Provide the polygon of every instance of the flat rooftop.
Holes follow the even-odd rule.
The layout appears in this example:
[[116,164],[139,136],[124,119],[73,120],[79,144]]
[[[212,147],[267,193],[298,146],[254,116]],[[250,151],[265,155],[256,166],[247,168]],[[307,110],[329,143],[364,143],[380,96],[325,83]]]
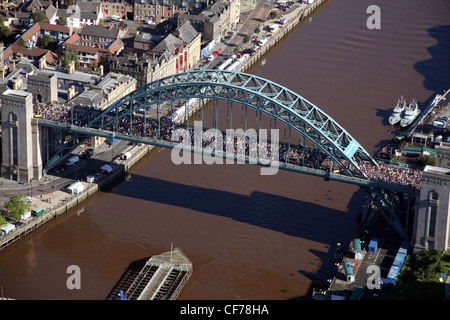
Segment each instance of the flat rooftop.
[[11,96],[22,97],[27,97],[31,95],[31,93],[19,90],[16,90],[8,89],[3,92],[3,95]]
[[449,176],[450,179],[450,169],[448,168],[439,167],[435,166],[428,165],[424,168],[423,172],[425,173],[429,173],[442,175]]

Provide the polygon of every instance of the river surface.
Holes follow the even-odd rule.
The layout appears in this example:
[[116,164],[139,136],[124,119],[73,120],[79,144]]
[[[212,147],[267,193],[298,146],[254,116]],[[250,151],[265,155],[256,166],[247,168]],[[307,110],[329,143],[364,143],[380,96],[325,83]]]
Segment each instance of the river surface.
[[[193,275],[179,296],[179,300],[214,299],[288,299],[305,297],[313,278],[325,279],[334,273],[331,258],[337,242],[349,243],[356,229],[356,214],[360,212],[366,196],[354,186],[336,182],[326,182],[318,178],[284,171],[272,176],[262,176],[257,165],[173,165],[170,150],[156,149],[132,170],[128,179],[106,191],[97,194],[75,209],[42,227],[0,253],[0,283],[5,295],[18,299],[105,299],[131,263],[169,250],[171,246],[178,247],[193,261]],[[400,95],[409,100],[415,97],[421,107],[436,92],[440,93],[450,87],[450,27],[448,17],[450,6],[449,0],[398,0],[394,1],[334,0],[326,5],[306,23],[285,39],[249,72],[281,84],[303,96],[330,115],[354,137],[372,156],[393,137],[388,131],[387,120]],[[381,8],[381,30],[369,30],[366,26],[368,6],[374,4]],[[68,289],[66,282],[69,276],[67,267],[77,265],[81,272],[81,289]]]

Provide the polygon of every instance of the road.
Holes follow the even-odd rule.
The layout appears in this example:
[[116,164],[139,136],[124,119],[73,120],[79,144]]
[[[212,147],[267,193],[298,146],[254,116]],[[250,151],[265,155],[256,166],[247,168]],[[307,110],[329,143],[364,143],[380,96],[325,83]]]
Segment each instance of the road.
[[[285,11],[282,11],[275,6],[275,0],[245,0],[241,2],[241,7],[240,22],[236,29],[232,38],[228,40],[223,40],[216,45],[211,51],[221,50],[220,54],[213,61],[206,63],[202,60],[199,64],[198,68],[211,69],[223,62],[224,60],[233,55],[236,47],[240,51],[256,46],[255,42],[265,31],[263,30],[266,21],[270,20],[270,12],[277,12],[277,17],[275,21],[290,13],[300,6],[307,6],[296,2],[290,8]],[[245,36],[249,36],[253,40],[246,44],[243,42]],[[257,36],[254,31],[258,27],[261,31]]]
[[[14,181],[8,180],[4,178],[0,178],[0,200],[3,202],[7,201],[12,196],[18,193],[33,197],[41,196],[60,189],[80,179],[84,179],[87,175],[98,172],[99,168],[106,163],[112,162],[114,158],[123,153],[126,149],[130,147],[131,143],[127,141],[123,141],[119,140],[114,146],[110,146],[107,142],[102,143],[100,146],[96,148],[96,155],[88,159],[80,159],[80,161],[61,172],[57,173],[51,170],[47,176],[39,181],[33,181],[28,185]],[[81,146],[72,153],[77,154],[81,150]]]

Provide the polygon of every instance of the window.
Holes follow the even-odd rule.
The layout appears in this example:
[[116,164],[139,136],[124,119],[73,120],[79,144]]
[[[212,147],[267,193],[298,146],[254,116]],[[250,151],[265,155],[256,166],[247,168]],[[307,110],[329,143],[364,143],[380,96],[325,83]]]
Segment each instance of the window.
[[437,207],[433,205],[430,208],[429,220],[428,235],[430,237],[435,237],[436,216],[437,212]]
[[431,200],[436,200],[437,202],[438,198],[438,193],[434,191],[432,191],[431,194]]

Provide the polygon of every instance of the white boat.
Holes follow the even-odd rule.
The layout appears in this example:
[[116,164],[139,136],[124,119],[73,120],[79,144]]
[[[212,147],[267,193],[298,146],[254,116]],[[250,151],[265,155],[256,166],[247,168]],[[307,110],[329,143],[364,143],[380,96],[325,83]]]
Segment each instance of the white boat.
[[397,104],[389,118],[389,123],[392,125],[394,125],[401,121],[402,117],[403,114],[402,114],[406,107],[406,102],[403,97],[404,96],[401,96]]
[[406,107],[404,115],[401,120],[401,124],[400,122],[401,127],[406,127],[413,123],[415,119],[419,116],[421,112],[416,101],[413,99],[411,103]]

